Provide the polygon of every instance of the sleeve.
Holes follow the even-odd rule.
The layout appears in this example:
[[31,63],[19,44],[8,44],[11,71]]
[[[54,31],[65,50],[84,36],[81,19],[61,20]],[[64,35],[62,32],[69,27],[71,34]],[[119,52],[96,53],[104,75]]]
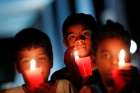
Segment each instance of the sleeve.
[[21,88],[23,87],[15,87],[17,88],[5,89],[0,91],[0,93],[25,93],[23,89]]
[[67,80],[58,80],[57,84],[56,93],[77,93],[75,89],[71,83]]

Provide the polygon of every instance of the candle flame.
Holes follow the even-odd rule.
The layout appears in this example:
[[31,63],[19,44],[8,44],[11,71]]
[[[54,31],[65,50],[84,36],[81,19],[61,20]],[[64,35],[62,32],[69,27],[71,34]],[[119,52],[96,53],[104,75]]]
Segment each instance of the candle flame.
[[30,62],[30,70],[35,70],[36,68],[36,60],[34,59],[33,58]]
[[74,55],[76,61],[77,59],[78,61],[79,57],[78,51],[74,51]]
[[124,66],[125,62],[125,50],[123,49],[121,49],[119,55],[119,66]]

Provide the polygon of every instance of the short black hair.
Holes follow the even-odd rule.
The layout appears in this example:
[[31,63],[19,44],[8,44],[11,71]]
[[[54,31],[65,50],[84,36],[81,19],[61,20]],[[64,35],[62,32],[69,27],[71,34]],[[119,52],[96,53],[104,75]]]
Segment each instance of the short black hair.
[[92,46],[94,53],[95,53],[97,49],[99,44],[104,40],[108,38],[112,38],[116,37],[122,39],[120,40],[124,40],[123,41],[130,49],[131,41],[131,37],[130,33],[126,30],[124,28],[120,23],[111,21],[112,20],[107,20],[106,25],[105,23],[102,27],[101,25],[101,30],[96,36],[96,40],[93,40],[92,42]]
[[97,23],[95,19],[92,15],[88,14],[80,13],[74,13],[76,14],[69,15],[65,20],[63,24],[62,31],[63,29],[63,37],[65,38],[67,35],[68,34],[67,31],[69,27],[75,25],[79,24],[85,27],[85,29],[89,29],[91,32],[95,32],[98,31],[98,27]]
[[15,55],[16,55],[15,59],[17,62],[19,55],[18,57],[18,52],[19,52],[23,49],[28,48],[26,49],[30,48],[28,49],[32,48],[41,47],[45,50],[46,55],[50,58],[51,63],[49,64],[53,65],[53,58],[52,45],[50,40],[47,34],[46,34],[38,29],[34,28],[26,28],[20,31],[20,32],[16,34],[14,40],[15,38]]

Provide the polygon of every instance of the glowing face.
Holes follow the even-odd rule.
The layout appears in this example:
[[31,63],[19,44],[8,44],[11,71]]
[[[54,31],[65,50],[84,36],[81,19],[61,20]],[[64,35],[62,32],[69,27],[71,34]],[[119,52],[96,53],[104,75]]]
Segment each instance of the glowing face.
[[[24,78],[26,77],[26,73],[24,73],[28,70],[34,70],[36,66],[37,67],[41,68],[41,73],[45,81],[46,78],[48,78],[50,71],[50,66],[51,68],[50,64],[49,60],[50,61],[48,57],[45,53],[43,49],[44,48],[32,48],[30,49],[24,49],[19,52],[20,59],[19,60],[19,67],[22,73]],[[31,65],[32,62],[32,67]]]
[[91,47],[91,35],[90,31],[84,28],[84,26],[80,25],[72,25],[74,26],[70,26],[68,30],[68,35],[66,39],[65,38],[65,43],[66,43],[68,48],[72,48],[71,47],[78,51],[80,57],[81,56],[86,56],[90,53]]
[[96,54],[95,61],[96,59],[96,64],[102,77],[106,80],[108,80],[112,79],[112,70],[116,68],[118,68],[119,56],[118,56],[120,52],[121,49],[124,49],[125,53],[125,62],[130,62],[130,58],[129,49],[128,47],[121,39],[117,38],[109,38],[104,40],[103,40],[98,47]]

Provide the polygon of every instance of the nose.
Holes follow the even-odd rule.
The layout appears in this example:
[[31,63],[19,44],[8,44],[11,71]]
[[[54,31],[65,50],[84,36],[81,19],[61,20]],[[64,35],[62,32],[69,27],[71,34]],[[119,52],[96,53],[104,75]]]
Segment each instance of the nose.
[[112,63],[113,67],[117,67],[118,65],[118,60],[119,59],[115,58]]
[[77,45],[81,45],[84,44],[84,40],[78,40],[74,43]]

